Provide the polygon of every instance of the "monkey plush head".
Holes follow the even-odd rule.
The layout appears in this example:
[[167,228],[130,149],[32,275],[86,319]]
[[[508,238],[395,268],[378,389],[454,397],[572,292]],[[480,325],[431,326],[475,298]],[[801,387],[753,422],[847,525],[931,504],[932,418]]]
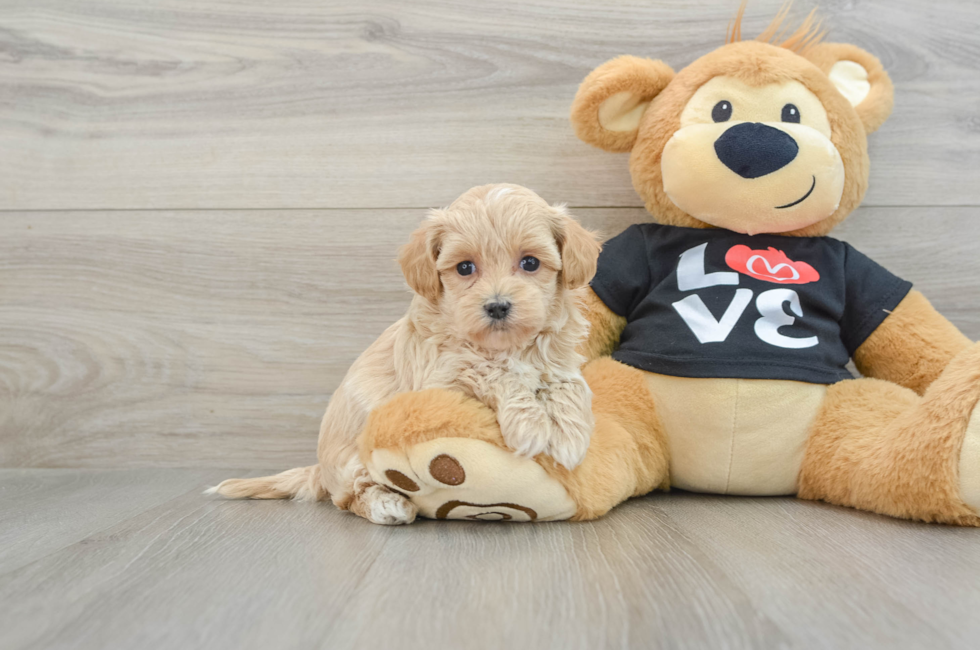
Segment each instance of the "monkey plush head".
[[582,83],[573,104],[571,118],[580,139],[611,152],[631,152],[630,169],[634,186],[657,221],[673,226],[718,227],[746,234],[775,233],[800,236],[824,236],[860,204],[867,187],[869,169],[866,135],[879,127],[891,113],[893,85],[876,57],[852,45],[820,42],[822,36],[811,15],[798,30],[784,39],[775,37],[787,13],[783,10],[756,41],[740,41],[741,10],[724,45],[676,73],[663,62],[631,56],[618,57],[596,68]]

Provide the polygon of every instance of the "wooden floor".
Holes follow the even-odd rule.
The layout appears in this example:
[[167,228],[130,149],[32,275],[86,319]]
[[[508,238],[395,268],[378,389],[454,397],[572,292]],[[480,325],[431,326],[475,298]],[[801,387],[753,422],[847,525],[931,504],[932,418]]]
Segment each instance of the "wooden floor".
[[[322,409],[352,361],[408,304],[394,253],[429,208],[444,205],[471,185],[505,181],[525,184],[610,236],[646,217],[627,174],[627,157],[591,149],[572,134],[567,112],[578,83],[597,64],[624,53],[663,59],[678,69],[721,44],[739,0],[371,0],[0,0],[0,650],[35,649],[512,648],[977,648],[980,633],[980,531],[921,525],[795,500],[659,494],[630,502],[596,523],[519,525],[420,522],[399,530],[375,527],[324,505],[221,502],[200,493],[221,478],[312,463]],[[921,289],[969,337],[980,340],[980,4],[974,0],[821,2],[830,40],[853,42],[879,56],[896,84],[895,114],[870,140],[871,181],[864,205],[835,233]],[[784,0],[751,0],[742,32],[760,32]],[[816,2],[797,0],[794,13],[801,18]]]
[[229,474],[224,470],[126,470],[0,469],[0,648],[229,648],[584,648],[975,648],[980,629],[980,551],[976,531],[903,522],[826,505],[792,500],[661,494],[633,500],[596,523],[525,524],[424,521],[398,529],[375,526],[325,505],[281,502],[230,502],[201,498],[201,488]]

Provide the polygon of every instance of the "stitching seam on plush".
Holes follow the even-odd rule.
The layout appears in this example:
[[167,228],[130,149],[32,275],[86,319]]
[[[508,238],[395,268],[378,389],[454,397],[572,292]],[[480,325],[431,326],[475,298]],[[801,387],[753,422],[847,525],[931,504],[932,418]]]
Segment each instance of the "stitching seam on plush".
[[734,456],[734,452],[737,429],[738,404],[739,400],[739,389],[742,379],[737,379],[735,383],[735,390],[733,410],[729,464],[724,494],[729,494]]

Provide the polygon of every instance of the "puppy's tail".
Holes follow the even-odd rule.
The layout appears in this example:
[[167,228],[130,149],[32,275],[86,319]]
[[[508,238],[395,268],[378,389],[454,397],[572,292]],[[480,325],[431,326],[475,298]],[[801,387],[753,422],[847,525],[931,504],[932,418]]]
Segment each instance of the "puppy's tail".
[[228,479],[205,491],[205,494],[215,494],[234,499],[291,499],[317,501],[325,499],[328,494],[321,482],[319,465],[296,468],[271,476],[243,479]]

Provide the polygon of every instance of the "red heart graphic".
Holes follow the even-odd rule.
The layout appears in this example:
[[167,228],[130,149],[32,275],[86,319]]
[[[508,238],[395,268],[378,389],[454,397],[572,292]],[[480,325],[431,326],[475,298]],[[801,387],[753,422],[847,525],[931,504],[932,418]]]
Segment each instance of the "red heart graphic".
[[784,284],[805,284],[819,280],[819,273],[811,266],[805,262],[799,261],[795,262],[789,259],[784,252],[771,247],[766,250],[754,250],[744,245],[735,245],[726,254],[725,260],[729,267],[739,272],[763,281]]

